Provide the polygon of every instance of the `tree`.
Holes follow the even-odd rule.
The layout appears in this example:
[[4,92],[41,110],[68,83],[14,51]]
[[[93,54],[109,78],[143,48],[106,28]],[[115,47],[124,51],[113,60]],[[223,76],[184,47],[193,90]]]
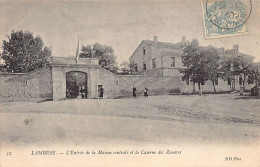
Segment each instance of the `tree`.
[[79,56],[79,57],[84,58],[93,58],[94,57],[94,53],[91,45],[86,45],[88,46],[82,46],[81,52]]
[[242,82],[243,92],[245,89],[245,81],[247,80],[248,76],[253,69],[253,59],[251,59],[242,55],[234,55],[230,57],[223,57],[221,61],[221,67],[220,69],[221,73],[221,77],[225,80],[228,78],[230,78],[231,82],[231,90],[235,90],[235,85],[234,81],[235,76],[239,76],[242,77]]
[[258,93],[259,89],[258,91],[260,80],[260,74],[259,67],[255,66],[254,66],[252,70],[250,71],[248,75],[248,79],[247,82],[253,84],[254,82],[256,86],[252,89],[254,89],[254,93],[252,93],[259,96],[259,91]]
[[120,66],[121,74],[124,75],[130,75],[135,72],[136,72],[136,68],[137,64],[135,62],[131,61],[125,61],[121,63]]
[[218,50],[215,48],[206,48],[206,49],[203,54],[204,54],[207,60],[206,63],[207,63],[206,66],[207,76],[208,74],[208,79],[212,82],[214,90],[215,94],[216,92],[215,84],[217,79],[218,79],[219,73],[219,69],[220,65],[219,64],[220,58]]
[[246,81],[248,76],[250,72],[251,71],[253,70],[253,66],[252,62],[248,59],[242,56],[238,57],[235,57],[233,61],[234,74],[237,75],[241,76],[242,77],[242,81],[243,91],[245,90],[245,81]]
[[98,44],[100,43],[95,43],[92,47],[91,45],[83,46],[82,47],[81,52],[79,56],[81,58],[98,58],[99,60],[99,64],[101,67],[114,73],[117,73],[118,69],[119,69],[116,60],[116,56],[114,55],[114,51],[112,47],[110,46],[104,45]]
[[193,82],[198,84],[199,92],[200,95],[202,95],[201,84],[203,84],[208,80],[207,65],[207,57],[206,57],[204,52],[201,51],[198,41],[195,38],[191,43],[187,45],[184,49],[182,57],[182,62],[183,64],[186,68],[182,70],[179,71],[184,74],[182,78],[184,80],[189,80]]
[[260,81],[260,72],[257,67],[255,67],[249,72],[248,77],[248,83],[252,83],[250,84],[255,83],[256,83],[256,86]]
[[128,75],[132,73],[130,67],[130,63],[127,61],[123,61],[120,65],[120,70],[122,75]]
[[21,31],[16,31],[15,33],[14,29],[6,42],[6,40],[3,41],[3,51],[1,55],[1,59],[5,62],[1,65],[1,69],[0,69],[2,72],[21,73],[26,73],[49,65],[50,61],[51,54],[51,49],[47,47],[44,47],[44,45],[43,41],[40,36],[33,37],[33,33],[26,31],[25,32]]
[[219,72],[220,70],[219,74],[221,78],[225,81],[228,81],[230,85],[230,90],[234,90],[235,88],[235,83],[233,82],[234,80],[233,62],[234,57],[230,57],[224,56],[226,57],[222,57],[220,61],[220,67]]

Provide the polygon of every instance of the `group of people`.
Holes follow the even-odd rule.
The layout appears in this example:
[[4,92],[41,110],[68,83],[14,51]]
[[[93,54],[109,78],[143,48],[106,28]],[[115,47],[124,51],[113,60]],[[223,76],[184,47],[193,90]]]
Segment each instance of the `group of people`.
[[[149,88],[145,87],[144,92],[144,97],[147,98],[148,98],[148,89]],[[137,90],[134,86],[133,88],[133,97],[136,97],[136,94]]]
[[[103,98],[104,90],[104,88],[100,88],[99,91],[99,98]],[[148,89],[149,88],[145,87],[144,92],[144,97],[147,98],[148,98]],[[138,96],[136,94],[137,90],[136,87],[133,86],[133,97],[134,97]]]
[[[104,88],[100,88],[99,91],[100,94],[99,95],[100,98],[103,98],[104,90]],[[149,88],[145,87],[144,92],[144,97],[147,98],[148,98],[148,89]],[[134,97],[138,96],[136,94],[137,90],[133,85],[133,97]]]
[[[99,90],[99,98],[101,98],[102,99],[104,94],[104,90],[105,91],[103,87],[102,86]],[[148,89],[149,88],[145,87],[144,92],[144,97],[147,98],[148,98]],[[71,91],[70,93],[69,89],[66,90],[66,95],[69,100],[71,97]],[[138,96],[136,94],[137,90],[134,86],[133,89],[133,97],[134,97]],[[83,91],[81,89],[81,95]],[[83,96],[82,98],[84,98]]]
[[[105,89],[101,87],[99,90],[99,98],[103,98],[104,90]],[[149,88],[145,87],[144,92],[144,97],[147,98],[148,98],[148,89]],[[136,94],[137,90],[134,86],[133,89],[133,97],[134,97],[138,96]]]

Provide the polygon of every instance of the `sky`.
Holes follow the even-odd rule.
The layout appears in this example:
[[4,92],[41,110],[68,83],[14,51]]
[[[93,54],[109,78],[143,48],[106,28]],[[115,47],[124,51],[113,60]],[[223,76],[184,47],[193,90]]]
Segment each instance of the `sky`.
[[75,56],[79,36],[80,46],[93,44],[96,42],[113,47],[119,64],[130,57],[142,40],[148,39],[153,40],[153,36],[158,36],[158,41],[175,43],[180,42],[183,36],[190,41],[194,38],[198,39],[200,44],[203,46],[211,45],[217,47],[224,47],[230,50],[234,44],[239,44],[240,52],[251,55],[256,57],[255,61],[260,61],[260,49],[259,45],[260,41],[260,0],[253,0],[253,10],[248,22],[249,31],[248,35],[216,39],[204,39],[203,15],[201,4],[201,0],[183,0],[161,1],[93,1],[89,2],[85,1],[58,1],[54,2],[50,1],[4,1],[0,2],[0,41],[7,40],[7,35],[10,35],[12,30],[16,31],[20,30],[33,32],[34,35],[39,35],[43,40],[46,46],[51,46],[53,56],[64,57]]

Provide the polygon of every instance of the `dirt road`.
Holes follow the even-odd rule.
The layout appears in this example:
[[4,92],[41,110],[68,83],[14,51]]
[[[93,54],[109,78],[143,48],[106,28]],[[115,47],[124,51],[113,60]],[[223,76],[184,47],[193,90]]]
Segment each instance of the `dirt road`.
[[126,99],[105,99],[99,100],[85,99],[87,100],[80,99],[51,102],[35,103],[14,102],[7,105],[3,103],[1,107],[1,140],[9,144],[29,144],[46,145],[67,143],[71,144],[75,143],[87,145],[99,145],[105,143],[112,145],[143,145],[147,144],[198,143],[214,143],[223,144],[230,143],[245,144],[256,143],[259,137],[260,123],[260,114],[257,110],[260,105],[260,99],[242,99],[238,96],[233,94],[221,94],[223,95],[185,96],[156,96],[145,99],[141,97]]

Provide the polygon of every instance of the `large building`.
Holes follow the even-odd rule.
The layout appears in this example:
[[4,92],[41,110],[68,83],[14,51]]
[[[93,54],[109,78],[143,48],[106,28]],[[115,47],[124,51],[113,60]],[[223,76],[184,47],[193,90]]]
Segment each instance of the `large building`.
[[[181,42],[175,44],[171,43],[161,42],[158,39],[155,35],[153,40],[143,40],[138,46],[132,55],[129,60],[136,64],[134,74],[137,75],[151,76],[172,77],[181,77],[180,69],[186,68],[183,66],[182,59],[183,49],[189,42],[183,36]],[[235,75],[237,76],[231,76],[225,81],[220,79],[220,78],[215,81],[216,87],[218,90],[223,91],[235,90],[240,89],[243,80],[242,76]],[[217,48],[219,55],[223,58],[241,58],[253,63],[255,57],[241,53],[240,53],[239,49],[239,45],[233,45],[233,49]],[[204,89],[209,90],[211,89],[212,84],[210,81],[203,83]],[[185,87],[181,90],[184,92],[191,92],[190,87]],[[206,47],[201,47],[201,49],[214,48],[213,46],[208,46]],[[190,85],[189,80],[184,84]],[[252,86],[246,83],[246,86],[248,87]]]
[[186,42],[184,37],[182,38],[182,42],[175,44],[163,42],[159,42],[157,36],[154,36],[154,40],[143,40],[136,49],[130,58],[130,62],[132,62],[136,63],[135,72],[135,74],[143,75],[164,76],[180,76],[179,69],[183,68],[182,60],[181,58],[183,50],[183,48]]

